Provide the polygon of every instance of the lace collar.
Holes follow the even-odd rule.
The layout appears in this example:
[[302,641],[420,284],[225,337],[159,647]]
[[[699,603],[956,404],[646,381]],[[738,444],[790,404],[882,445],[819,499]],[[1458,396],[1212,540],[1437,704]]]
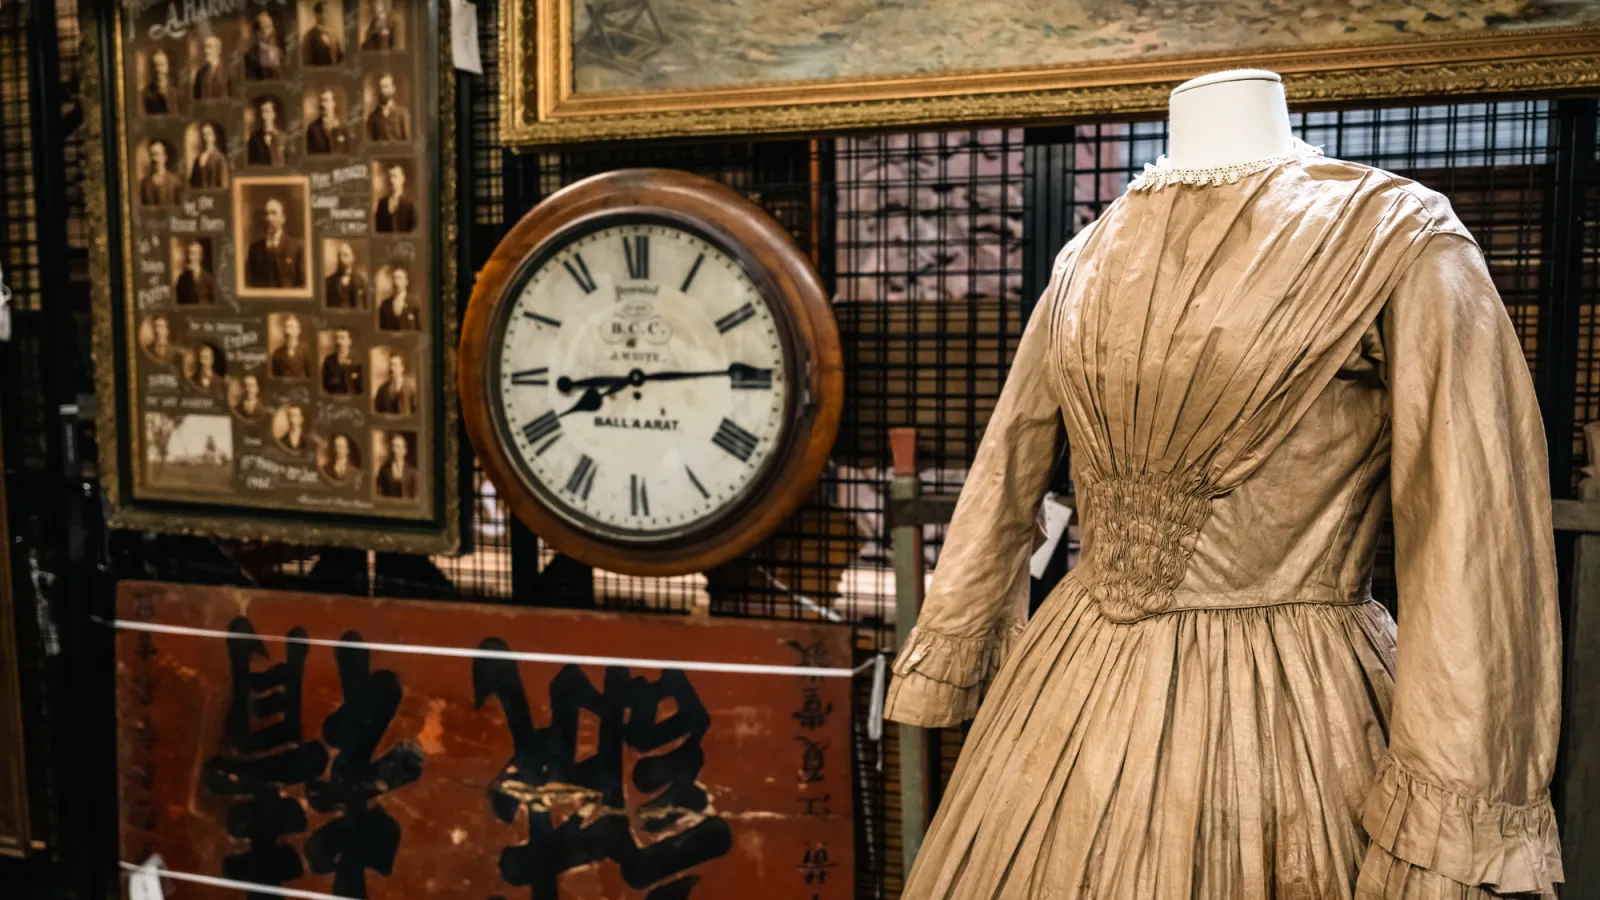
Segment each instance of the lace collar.
[[1323,149],[1295,137],[1292,148],[1288,153],[1226,166],[1204,168],[1174,167],[1166,155],[1160,155],[1155,163],[1146,165],[1143,172],[1128,184],[1128,190],[1154,190],[1173,184],[1184,184],[1206,186],[1236,183],[1241,178],[1285,163],[1323,155]]

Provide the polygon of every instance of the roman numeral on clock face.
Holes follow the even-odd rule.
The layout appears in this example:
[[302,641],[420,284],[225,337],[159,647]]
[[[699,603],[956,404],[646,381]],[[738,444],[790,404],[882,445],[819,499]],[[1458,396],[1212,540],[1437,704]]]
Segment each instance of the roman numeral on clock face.
[[581,455],[577,465],[571,474],[565,486],[567,492],[580,495],[582,499],[587,500],[594,481],[597,468],[596,464],[588,455]]
[[686,464],[685,469],[689,479],[702,496],[704,498],[709,499],[711,495],[695,474]]
[[552,410],[547,412],[523,426],[522,432],[526,440],[530,443],[537,443],[559,432],[561,424],[558,414]]
[[740,460],[747,462],[758,444],[758,437],[725,417],[712,439],[714,444]]
[[721,333],[725,333],[757,315],[752,303],[748,302],[715,321],[716,326]]
[[643,477],[633,473],[630,477],[631,514],[635,516],[649,516],[650,514],[647,490]]
[[548,385],[548,366],[511,373],[511,381],[512,385],[533,386],[543,386]]
[[687,293],[705,259],[705,253],[700,253],[696,258],[689,270],[680,287],[680,292]]
[[649,278],[649,235],[634,235],[624,236],[623,240],[627,266],[630,279],[640,280]]
[[563,261],[563,266],[579,285],[586,295],[595,291],[597,286],[588,269],[585,262],[580,254],[575,252],[569,260]]

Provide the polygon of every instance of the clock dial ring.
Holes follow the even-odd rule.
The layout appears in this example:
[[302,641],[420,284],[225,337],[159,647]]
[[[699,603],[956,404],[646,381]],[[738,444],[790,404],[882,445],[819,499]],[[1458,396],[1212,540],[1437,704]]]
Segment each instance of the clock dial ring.
[[[785,230],[760,208],[727,187],[687,173],[653,169],[620,170],[585,179],[549,197],[511,228],[480,272],[462,329],[459,376],[463,419],[484,472],[515,516],[560,552],[597,567],[638,575],[668,575],[707,570],[747,551],[796,511],[812,490],[830,454],[842,407],[842,354],[830,303],[807,257]],[[598,229],[628,219],[662,221],[724,248],[760,293],[774,330],[784,323],[785,357],[798,362],[781,370],[787,391],[782,410],[782,428],[771,436],[769,457],[745,494],[715,515],[669,535],[642,536],[606,532],[548,502],[517,460],[522,450],[500,425],[494,404],[506,372],[494,368],[502,351],[500,324],[540,254],[583,228]],[[757,320],[744,311],[719,312],[716,325],[740,329]],[[748,438],[734,431],[714,436],[729,453],[746,450]],[[702,470],[683,489],[715,491]],[[653,513],[660,499],[653,485],[648,500]],[[614,260],[630,272],[637,261],[631,258]],[[685,372],[649,374],[675,379]],[[592,270],[586,274],[599,285],[602,278]],[[752,436],[761,431],[746,419]],[[518,375],[541,377],[523,369]]]
[[[720,251],[756,291],[772,325],[783,370],[776,380],[787,387],[804,379],[804,349],[796,332],[793,313],[784,304],[770,301],[779,292],[769,273],[742,257],[732,239],[701,223],[664,208],[600,212],[572,221],[545,241],[538,251],[526,257],[509,280],[504,296],[519,299],[537,274],[549,270],[559,282],[572,260],[561,261],[587,238],[620,229],[656,226],[686,235]],[[730,498],[716,505],[708,515],[697,517],[675,528],[644,529],[613,525],[587,514],[562,495],[564,485],[534,473],[525,454],[509,454],[523,480],[549,510],[580,529],[618,541],[669,545],[700,530],[713,528],[739,516],[768,487],[778,468],[779,454],[768,452]],[[507,302],[497,308],[489,341],[491,352],[484,373],[484,386],[500,441],[506,446],[543,445],[548,436],[535,427],[538,441],[522,439],[505,411],[504,397],[508,376],[505,353],[494,353],[492,348],[505,346],[507,329],[521,316],[532,316],[537,326],[568,330],[566,318],[553,327],[551,317],[525,309],[519,303]],[[791,429],[801,401],[798,391],[785,389],[781,394],[781,408],[776,409],[777,433],[758,436],[771,444],[781,444]],[[682,478],[709,501],[712,489],[702,483],[713,480],[702,465],[699,472],[688,466]],[[741,306],[711,324],[739,327],[759,314]],[[737,451],[753,436],[732,420],[722,420],[732,432],[723,445]],[[706,279],[704,259],[693,262],[682,284]],[[596,279],[588,261],[572,267],[576,278]],[[651,374],[623,363],[613,375],[637,372],[648,378]],[[558,367],[547,365],[546,381],[559,381]],[[580,390],[567,391],[569,402],[582,399]],[[607,402],[626,396],[619,393],[604,397]],[[706,439],[724,438],[722,430]]]

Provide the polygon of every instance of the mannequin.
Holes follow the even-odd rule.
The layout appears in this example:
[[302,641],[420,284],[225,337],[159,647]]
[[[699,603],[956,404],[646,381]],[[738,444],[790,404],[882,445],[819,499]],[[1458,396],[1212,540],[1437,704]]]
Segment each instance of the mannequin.
[[1181,168],[1215,168],[1250,162],[1291,152],[1293,139],[1282,81],[1278,74],[1260,69],[1237,69],[1207,74],[1184,82],[1172,91],[1169,101],[1169,148],[1167,154],[1171,166]]
[[[907,725],[972,728],[902,892],[903,900],[1273,900],[1471,900],[1554,891],[1564,876],[1549,788],[1560,730],[1560,621],[1544,430],[1523,349],[1481,250],[1444,196],[1397,174],[1328,156],[1291,134],[1282,81],[1270,71],[1215,72],[1171,93],[1171,147],[1060,251],[981,439],[916,622],[897,652],[884,715]],[[1024,623],[1012,613],[1013,586],[1027,573],[1037,508],[1069,439],[1082,541],[1080,559]],[[1392,522],[1402,627],[1371,594],[1373,561],[1385,517]],[[1490,558],[1462,548],[1505,548]]]

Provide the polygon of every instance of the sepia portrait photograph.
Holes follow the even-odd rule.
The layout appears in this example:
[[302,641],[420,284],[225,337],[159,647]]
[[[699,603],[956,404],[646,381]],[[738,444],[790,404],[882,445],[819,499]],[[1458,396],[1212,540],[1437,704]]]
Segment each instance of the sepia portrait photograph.
[[414,166],[410,160],[374,160],[371,165],[372,193],[374,198],[373,221],[375,233],[409,233],[416,230],[418,223],[418,210],[411,194]]
[[367,111],[363,133],[368,141],[376,143],[408,142],[413,135],[411,118],[410,83],[406,75],[388,71],[368,72],[363,82],[363,109]]
[[291,313],[270,313],[268,317],[268,373],[270,377],[280,379],[306,379],[311,377],[312,365],[311,335],[307,333],[303,316]]
[[372,456],[374,464],[374,493],[378,498],[414,500],[418,495],[419,485],[416,432],[411,431],[386,431],[376,428],[372,433]]
[[226,374],[226,364],[223,350],[213,343],[203,342],[193,346],[186,351],[184,357],[185,377],[191,386],[202,392],[213,393],[218,391]]
[[193,100],[202,102],[228,99],[232,95],[233,77],[227,57],[228,47],[221,34],[203,28],[192,33],[188,41],[189,77],[189,95]]
[[323,476],[333,483],[341,485],[351,484],[357,481],[361,468],[361,450],[350,435],[342,432],[326,436],[317,436],[317,459],[318,467]]
[[285,38],[288,14],[280,5],[255,8],[240,20],[244,78],[248,81],[278,80],[284,78],[285,58]]
[[410,269],[405,263],[390,263],[380,268],[375,279],[378,299],[378,324],[380,329],[392,331],[418,331],[421,327],[420,298],[414,294]]
[[172,364],[181,357],[181,349],[173,343],[171,323],[168,317],[164,315],[145,316],[139,323],[137,341],[147,358],[162,364]]
[[175,57],[176,46],[160,46],[153,48],[139,49],[135,54],[135,65],[139,98],[139,109],[147,116],[163,116],[179,114],[178,100],[183,91],[178,85],[179,71]]
[[218,298],[217,286],[213,271],[213,257],[212,240],[206,237],[184,236],[174,236],[169,239],[169,270],[173,275],[172,289],[176,304],[180,306],[212,307],[217,305]]
[[201,415],[147,411],[144,415],[144,477],[153,486],[213,492],[229,491],[233,486],[233,456],[232,423],[227,415]]
[[350,134],[348,125],[345,120],[345,113],[348,108],[347,92],[344,85],[310,85],[302,96],[302,115],[305,122],[305,150],[308,155],[343,155],[350,151]]
[[359,0],[358,27],[362,50],[371,51],[405,50],[406,46],[406,32],[402,12],[403,3],[390,0]]
[[235,267],[238,295],[242,297],[307,298],[312,297],[311,270],[308,257],[311,216],[309,201],[309,179],[305,176],[255,176],[235,178],[233,191],[234,241],[239,260]]
[[370,355],[371,370],[373,374],[373,410],[376,414],[390,416],[414,416],[418,411],[417,383],[406,350],[397,347],[379,346],[373,348]]
[[227,400],[229,408],[236,416],[246,420],[259,419],[265,410],[265,405],[262,395],[261,379],[257,374],[250,372],[237,377],[227,377]]
[[188,187],[193,189],[206,190],[226,188],[229,181],[229,166],[226,154],[226,132],[221,124],[213,120],[191,122],[186,128],[184,137],[187,162],[186,166]]
[[272,433],[274,438],[283,449],[295,454],[304,454],[311,446],[306,410],[302,407],[294,404],[285,404],[275,410],[272,423]]
[[323,238],[322,243],[323,303],[328,310],[367,310],[370,305],[370,286],[366,273],[368,269],[368,248],[365,240],[338,238]]
[[288,140],[285,131],[291,127],[283,100],[277,95],[266,94],[253,97],[242,112],[242,132],[246,137],[246,164],[253,166],[282,167],[286,165]]
[[357,355],[351,330],[347,328],[336,328],[319,332],[320,383],[323,393],[333,396],[361,395],[363,391],[363,375],[365,364]]
[[165,139],[155,138],[137,145],[135,151],[135,170],[138,176],[138,196],[140,205],[147,207],[170,207],[178,205],[182,195],[182,178],[173,171],[177,161],[175,148]]
[[307,66],[331,66],[339,64],[344,58],[344,0],[300,0],[298,7],[298,20],[302,63]]

